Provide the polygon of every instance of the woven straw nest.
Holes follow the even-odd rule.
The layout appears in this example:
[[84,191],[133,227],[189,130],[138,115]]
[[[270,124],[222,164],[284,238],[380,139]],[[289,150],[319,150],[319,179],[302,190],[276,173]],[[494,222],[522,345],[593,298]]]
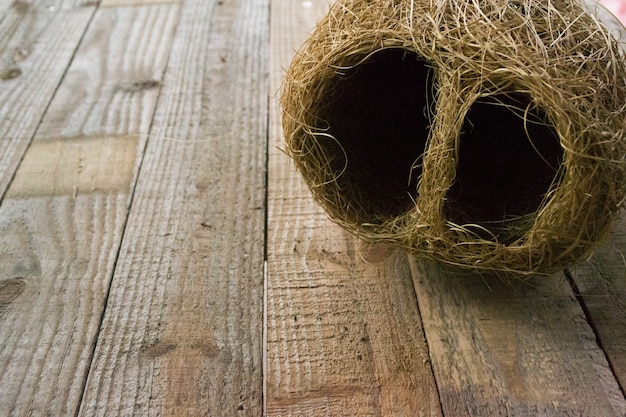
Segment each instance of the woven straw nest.
[[344,0],[335,4],[296,56],[286,74],[281,101],[287,153],[292,157],[315,197],[335,222],[368,241],[393,243],[415,254],[456,265],[503,274],[553,273],[589,255],[619,212],[626,190],[626,74],[623,55],[617,41],[594,16],[587,14],[575,0]]

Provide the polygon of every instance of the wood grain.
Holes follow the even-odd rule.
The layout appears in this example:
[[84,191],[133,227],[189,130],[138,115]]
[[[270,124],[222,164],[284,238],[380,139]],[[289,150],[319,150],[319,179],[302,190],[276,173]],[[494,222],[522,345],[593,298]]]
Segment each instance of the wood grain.
[[179,3],[183,0],[100,0],[100,7],[108,7],[131,6],[137,6],[153,4],[168,3]]
[[2,25],[2,21],[10,14],[8,13],[13,13],[13,8],[15,4],[15,0],[0,0],[0,25]]
[[572,416],[623,416],[626,411],[626,403],[582,310],[563,276],[538,277],[526,282],[504,283],[501,279],[441,270],[435,263],[411,261],[414,280],[441,400],[445,415]]
[[[26,154],[7,194],[6,198],[24,198],[42,196],[78,195],[80,193],[129,193],[136,167],[140,139],[138,135],[128,135],[126,136],[63,138],[55,140],[36,140]],[[108,161],[103,165],[102,160]]]
[[[267,301],[266,310],[267,331],[266,412],[268,416],[384,415],[437,416],[441,413],[406,258],[401,254],[382,246],[367,246],[331,223],[314,203],[308,190],[285,156],[277,148],[283,146],[277,97],[273,95],[270,110],[270,134]],[[273,2],[271,46],[271,92],[278,91],[284,68],[288,65],[295,51],[327,7],[326,2],[284,1]]]
[[624,330],[626,326],[626,218],[622,215],[621,219],[614,224],[611,234],[604,243],[588,261],[572,269],[571,273],[577,290],[601,345],[623,390],[626,386],[626,334]]
[[262,406],[262,324],[265,175],[267,124],[267,81],[268,3],[262,0],[216,1],[197,0],[184,2],[178,28],[134,197],[80,415],[86,416],[147,415],[176,416],[213,416],[260,415]]
[[95,7],[75,7],[75,1],[56,1],[45,5],[40,2],[17,1],[12,3],[0,20],[0,112],[3,116],[0,121],[0,197],[4,194],[18,165],[30,143],[42,118],[62,78],[95,11]]
[[[123,91],[114,87],[131,79],[138,67],[160,80],[176,20],[176,8],[169,7],[99,11],[55,96],[0,208],[0,367],[0,415],[75,415],[79,406],[127,215],[129,200],[158,93],[156,89]],[[143,46],[143,53],[118,47],[121,43],[131,47],[138,43]],[[59,47],[47,51],[53,55]]]

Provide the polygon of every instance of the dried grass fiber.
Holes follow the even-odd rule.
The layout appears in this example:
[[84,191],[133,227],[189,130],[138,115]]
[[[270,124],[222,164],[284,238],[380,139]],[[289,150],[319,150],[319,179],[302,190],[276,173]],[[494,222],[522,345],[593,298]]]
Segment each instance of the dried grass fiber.
[[281,100],[286,148],[317,200],[335,222],[367,241],[392,243],[421,256],[464,267],[502,274],[552,273],[587,257],[608,230],[623,204],[626,187],[626,75],[623,53],[614,36],[593,16],[572,0],[346,0],[335,3],[294,59],[285,77]]

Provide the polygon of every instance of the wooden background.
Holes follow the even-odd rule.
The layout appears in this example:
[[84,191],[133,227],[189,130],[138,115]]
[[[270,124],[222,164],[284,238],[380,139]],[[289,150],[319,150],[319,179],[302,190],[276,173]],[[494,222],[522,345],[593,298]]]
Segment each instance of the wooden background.
[[366,245],[328,221],[283,153],[277,95],[285,66],[328,7],[326,0],[0,0],[0,369],[0,416],[626,416],[626,220],[620,222],[594,258],[570,271],[507,286],[494,278],[450,271],[434,263],[415,260],[389,247]]

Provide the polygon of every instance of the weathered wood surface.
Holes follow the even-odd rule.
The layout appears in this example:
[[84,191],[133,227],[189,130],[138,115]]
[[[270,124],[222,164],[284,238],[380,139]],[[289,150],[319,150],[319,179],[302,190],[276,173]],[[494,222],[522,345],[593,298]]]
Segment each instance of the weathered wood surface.
[[536,277],[526,282],[518,281],[507,283],[498,278],[443,270],[434,263],[411,261],[415,286],[443,409],[445,415],[582,416],[622,416],[626,414],[626,402],[582,309],[565,278],[560,274],[549,277]]
[[[0,208],[0,395],[0,415],[44,415],[67,416],[75,414],[79,406],[126,218],[130,195],[158,94],[158,89],[126,88],[147,78],[159,80],[164,70],[176,18],[175,9],[168,7],[98,10],[49,107]],[[62,32],[61,22],[57,22],[56,30]]]
[[0,116],[0,187],[0,197],[4,194],[20,162],[35,133],[41,119],[63,77],[95,10],[93,6],[73,7],[77,1],[34,2],[16,1],[10,4],[0,19]]
[[[282,146],[278,97],[273,96],[270,109],[270,128],[267,302],[266,306],[267,338],[266,410],[268,416],[338,416],[395,415],[418,416],[438,416],[441,412],[416,303],[406,256],[383,247],[365,245],[330,222],[320,208],[314,204],[307,189],[287,159],[278,148]],[[284,69],[327,5],[325,1],[307,2],[283,0],[272,2],[271,69],[271,92],[278,91]]]
[[1,26],[3,20],[11,13],[10,8],[14,7],[14,0],[0,0],[0,24]]
[[170,3],[181,3],[183,0],[100,0],[100,6],[103,7],[131,6],[136,6],[149,4]]
[[263,0],[212,1],[197,0],[184,2],[148,144],[137,185],[90,374],[80,416],[144,415],[181,416],[214,416],[260,415],[262,408],[262,330],[265,154],[267,125],[267,88],[268,4]]
[[595,329],[599,342],[602,347],[623,391],[626,387],[626,241],[626,213],[622,213],[622,218],[614,226],[610,235],[599,250],[592,257],[589,261],[574,268],[571,272],[576,289],[581,298],[581,302],[588,314],[590,323]]

